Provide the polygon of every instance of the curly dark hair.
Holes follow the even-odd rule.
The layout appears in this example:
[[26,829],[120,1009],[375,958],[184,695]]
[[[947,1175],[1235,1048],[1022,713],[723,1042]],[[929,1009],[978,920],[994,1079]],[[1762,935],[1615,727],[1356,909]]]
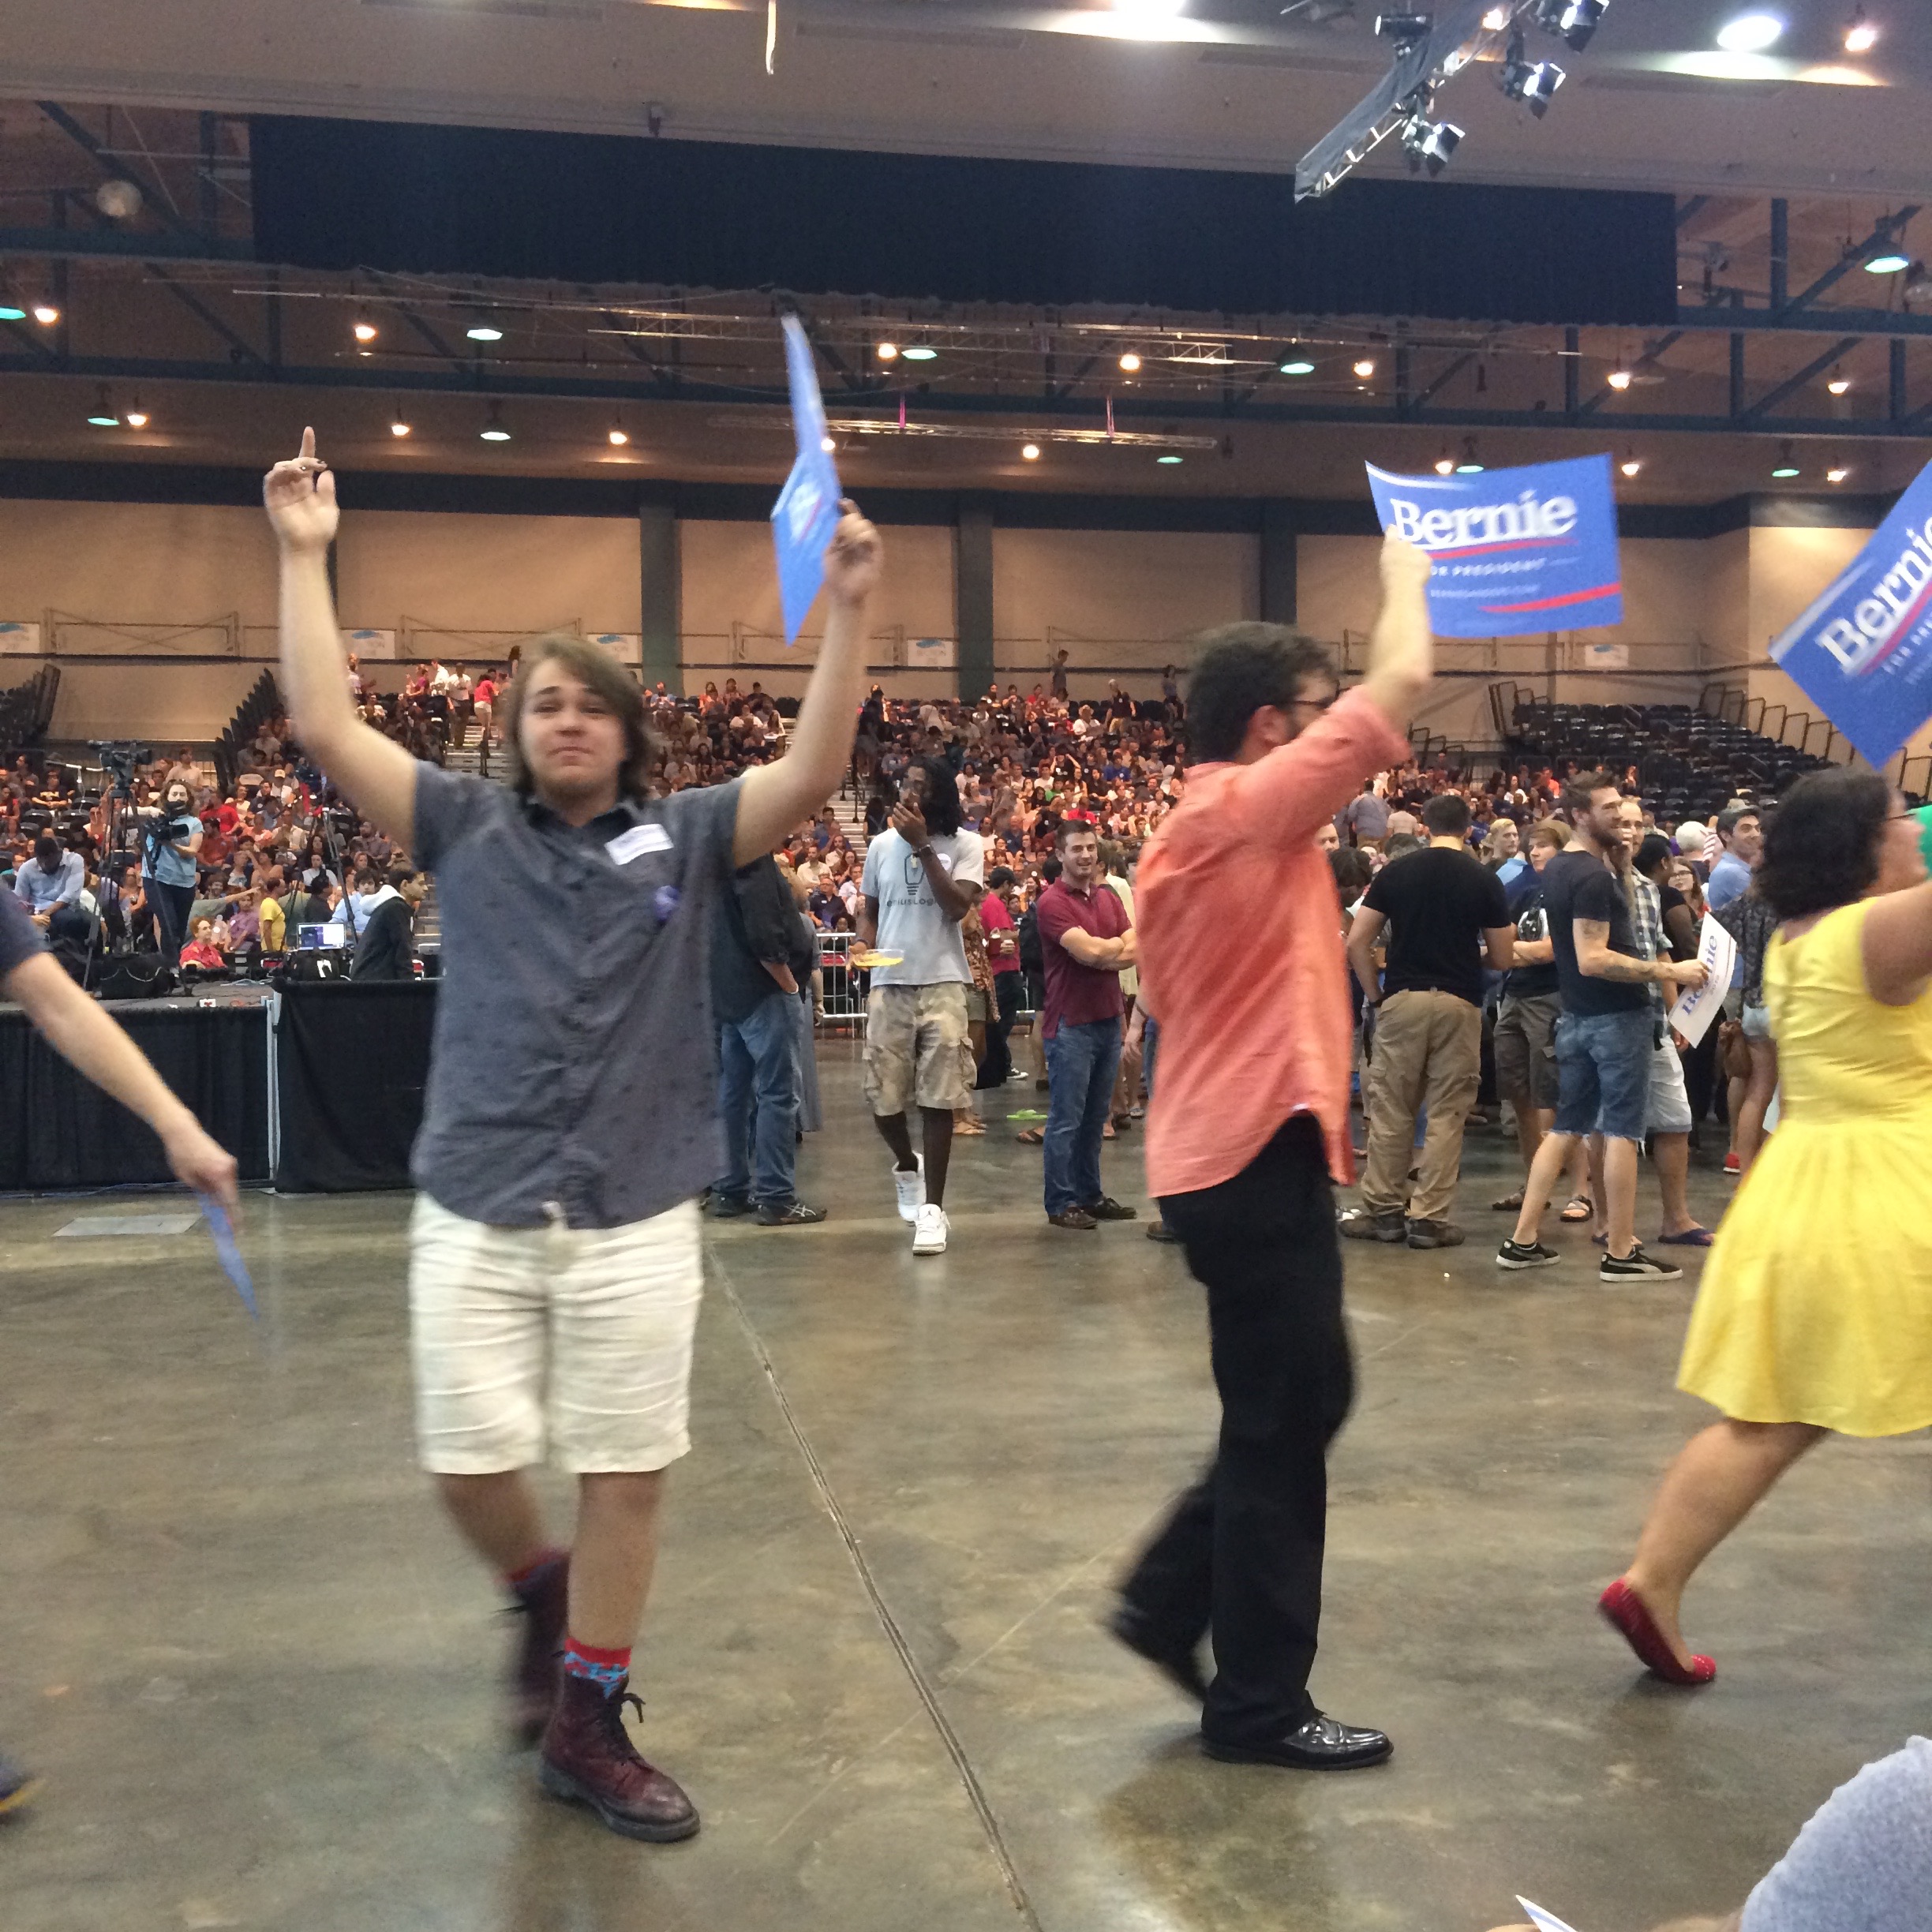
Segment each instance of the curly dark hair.
[[918,769],[926,775],[920,812],[930,832],[944,836],[957,833],[960,829],[962,814],[956,777],[948,761],[943,756],[926,755],[913,760],[908,769]]
[[1332,684],[1339,681],[1334,664],[1324,646],[1301,633],[1278,624],[1245,620],[1210,631],[1198,638],[1186,695],[1187,724],[1196,762],[1231,759],[1238,754],[1250,720],[1256,710],[1270,706],[1286,707],[1294,701],[1305,680],[1318,679]]
[[1893,800],[1888,782],[1873,772],[1840,769],[1808,773],[1792,786],[1766,823],[1763,852],[1753,883],[1780,921],[1798,919],[1852,902],[1863,896],[1879,874],[1879,844]]

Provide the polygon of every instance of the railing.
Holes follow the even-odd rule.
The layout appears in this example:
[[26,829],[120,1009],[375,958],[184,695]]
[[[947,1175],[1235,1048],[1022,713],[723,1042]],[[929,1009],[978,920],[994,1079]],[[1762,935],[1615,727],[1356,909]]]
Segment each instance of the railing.
[[233,612],[184,623],[99,620],[51,608],[46,614],[43,631],[45,653],[56,657],[238,658],[242,655],[242,629],[239,613]]

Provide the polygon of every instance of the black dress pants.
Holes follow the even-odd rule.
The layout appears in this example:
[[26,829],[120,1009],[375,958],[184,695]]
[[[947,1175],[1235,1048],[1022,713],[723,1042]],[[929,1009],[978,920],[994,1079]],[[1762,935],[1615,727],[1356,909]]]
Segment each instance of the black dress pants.
[[1292,1117],[1241,1174],[1209,1189],[1161,1198],[1163,1217],[1181,1236],[1191,1271],[1207,1290],[1213,1370],[1224,1410],[1217,1456],[1201,1481],[1178,1499],[1169,1519],[1121,1588],[1125,1601],[1144,1616],[1163,1648],[1190,1649],[1211,1631],[1216,1667],[1202,1718],[1203,1732],[1225,1743],[1256,1743],[1280,1737],[1305,1721],[1315,1708],[1306,1687],[1318,1643],[1326,1514],[1326,1451],[1352,1405],[1354,1370],[1342,1307],[1342,1267],[1324,1140],[1313,1118]]
[[993,975],[997,1001],[986,1031],[986,1050],[976,1071],[975,1086],[979,1089],[994,1089],[1004,1085],[1013,1069],[1009,1039],[1020,1009],[1020,973],[1002,972]]

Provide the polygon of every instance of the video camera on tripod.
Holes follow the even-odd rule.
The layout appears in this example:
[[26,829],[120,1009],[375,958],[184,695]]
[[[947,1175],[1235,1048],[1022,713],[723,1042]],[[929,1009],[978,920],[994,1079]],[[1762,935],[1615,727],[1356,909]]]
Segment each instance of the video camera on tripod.
[[95,753],[103,768],[112,781],[111,789],[118,796],[130,795],[133,769],[137,765],[152,762],[154,755],[151,747],[131,739],[104,741],[88,741],[89,749]]

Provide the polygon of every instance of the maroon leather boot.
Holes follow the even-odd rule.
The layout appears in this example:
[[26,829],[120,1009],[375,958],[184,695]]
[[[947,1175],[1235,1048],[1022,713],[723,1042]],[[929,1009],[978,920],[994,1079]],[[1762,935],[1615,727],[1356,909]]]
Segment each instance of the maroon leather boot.
[[608,1829],[623,1836],[654,1842],[672,1842],[691,1837],[699,1829],[700,1816],[676,1781],[646,1761],[633,1747],[623,1721],[623,1706],[627,1703],[642,1709],[641,1700],[625,1691],[626,1679],[608,1695],[593,1681],[567,1674],[541,1743],[538,1765],[539,1784],[550,1795],[592,1809]]

